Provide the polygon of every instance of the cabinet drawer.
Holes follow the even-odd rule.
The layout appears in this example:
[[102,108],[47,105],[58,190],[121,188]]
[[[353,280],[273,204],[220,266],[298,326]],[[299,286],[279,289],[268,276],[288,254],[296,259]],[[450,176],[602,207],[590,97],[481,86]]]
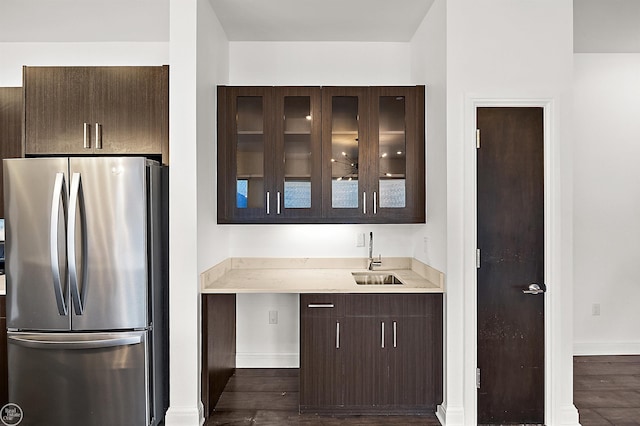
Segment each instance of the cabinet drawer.
[[441,315],[442,297],[440,294],[349,294],[345,295],[344,308],[345,316],[351,316],[355,317],[366,316],[393,316],[397,317],[416,316],[426,316]]
[[300,294],[300,312],[302,317],[339,317],[344,315],[344,295],[338,294]]
[[6,318],[6,296],[2,295],[0,297],[0,317],[2,318]]

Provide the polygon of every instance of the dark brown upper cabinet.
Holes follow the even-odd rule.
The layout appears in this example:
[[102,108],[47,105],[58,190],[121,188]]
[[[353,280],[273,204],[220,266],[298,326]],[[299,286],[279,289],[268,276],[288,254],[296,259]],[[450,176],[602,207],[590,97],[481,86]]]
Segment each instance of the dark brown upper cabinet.
[[23,104],[23,92],[21,87],[2,87],[0,90],[0,218],[4,217],[3,180],[2,164],[1,160],[7,158],[18,158],[22,156],[22,126]]
[[320,113],[321,97],[319,88],[295,87],[228,87],[220,86],[218,92],[218,188],[219,192],[218,223],[243,223],[312,222],[319,220],[321,209],[321,176],[320,172],[321,138]]
[[235,87],[220,86],[218,92],[218,223],[423,223],[425,219],[424,113],[424,86],[403,87]]
[[327,87],[323,89],[323,214],[328,221],[364,223],[419,223],[425,221],[424,112],[424,86],[412,87]]
[[135,67],[23,67],[23,80],[25,95],[25,155],[30,156],[53,155],[92,155],[129,154],[162,157],[163,163],[168,164],[168,66]]

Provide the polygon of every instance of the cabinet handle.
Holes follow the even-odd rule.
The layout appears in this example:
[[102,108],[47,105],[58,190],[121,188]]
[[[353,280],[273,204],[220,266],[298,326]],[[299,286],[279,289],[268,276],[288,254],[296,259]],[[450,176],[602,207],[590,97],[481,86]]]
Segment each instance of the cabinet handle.
[[83,136],[83,146],[86,150],[91,148],[90,137],[90,124],[85,122],[83,126],[84,133]]
[[377,192],[374,191],[373,194],[373,214],[376,215],[377,213]]
[[307,304],[308,308],[334,308],[334,304],[332,303],[328,303],[324,304]]
[[281,213],[281,195],[280,191],[277,191],[277,215],[280,215]]
[[270,213],[270,193],[268,190],[266,193],[266,214],[269,215]]
[[397,322],[395,321],[393,321],[393,347],[396,348],[397,346]]
[[363,214],[366,215],[366,192],[363,192]]
[[95,123],[95,141],[96,149],[102,149],[101,127],[102,126],[98,123]]
[[385,348],[385,323],[383,322],[381,322],[381,348]]
[[336,322],[336,349],[339,349],[340,347],[340,323],[338,322]]

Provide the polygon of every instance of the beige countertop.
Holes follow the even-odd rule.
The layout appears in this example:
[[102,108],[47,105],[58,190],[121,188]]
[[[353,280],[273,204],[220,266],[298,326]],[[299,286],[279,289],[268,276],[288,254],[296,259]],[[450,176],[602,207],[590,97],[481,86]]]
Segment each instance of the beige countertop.
[[7,275],[4,274],[0,275],[0,295],[6,295],[6,276]]
[[383,265],[375,268],[375,272],[386,272],[395,274],[404,284],[400,285],[357,285],[350,272],[366,272],[367,258],[229,258],[201,274],[201,293],[388,293],[442,293],[444,289],[444,274],[412,258],[382,258]]

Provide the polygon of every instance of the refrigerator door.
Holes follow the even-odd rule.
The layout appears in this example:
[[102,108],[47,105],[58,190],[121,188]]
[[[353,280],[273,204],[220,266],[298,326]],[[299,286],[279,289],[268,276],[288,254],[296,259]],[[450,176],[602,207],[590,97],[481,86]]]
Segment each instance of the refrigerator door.
[[67,240],[70,290],[73,303],[72,330],[108,330],[142,328],[148,326],[147,246],[147,201],[146,158],[100,157],[96,158],[69,158],[70,187]]
[[148,345],[146,331],[138,332],[106,333],[8,333],[8,349],[9,369],[12,378],[9,385],[9,401],[21,408],[23,415],[21,426],[67,426],[72,425],[95,426],[141,426],[150,424],[149,389],[147,362]]
[[66,207],[68,192],[68,162],[66,158],[41,158],[4,160],[5,239],[5,249],[7,293],[7,328],[57,331],[70,329],[69,289],[67,283],[65,227],[66,223]]

